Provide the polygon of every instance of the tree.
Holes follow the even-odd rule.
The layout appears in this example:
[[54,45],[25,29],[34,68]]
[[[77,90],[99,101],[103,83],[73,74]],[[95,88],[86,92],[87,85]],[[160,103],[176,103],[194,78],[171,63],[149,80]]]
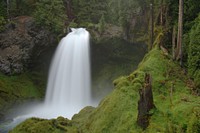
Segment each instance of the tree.
[[195,17],[196,18],[197,18],[200,11],[200,0],[185,0],[184,3],[184,19],[183,17],[184,21],[184,33],[185,33],[189,32],[194,24]]
[[151,15],[150,13],[151,19],[151,34],[150,41],[151,39],[150,48],[151,50],[153,46],[153,42],[154,38],[153,40],[154,34],[154,18],[153,20],[154,16],[153,13],[154,15],[154,10],[153,5],[154,7],[154,2],[155,1],[151,0],[150,9]]
[[33,12],[35,9],[35,4],[37,0],[6,0],[7,10],[7,14],[8,18],[12,19],[14,17],[22,15],[27,15],[31,16]]
[[188,69],[189,74],[193,77],[195,82],[198,88],[199,87],[200,89],[200,12],[199,15],[197,19],[196,19],[194,24],[189,34],[189,38],[190,42],[189,43],[188,60]]
[[7,15],[7,5],[5,1],[1,1],[0,4],[0,16],[4,17],[5,19]]
[[131,38],[129,36],[130,32],[132,23],[135,17],[140,13],[142,9],[140,5],[139,1],[135,0],[109,0],[108,4],[109,22],[120,26],[123,28],[125,35],[126,38],[129,39]]
[[105,18],[103,14],[99,22],[99,31],[101,35],[102,35],[105,29]]
[[182,62],[182,56],[183,54],[182,51],[183,53],[182,49],[183,45],[182,47],[183,33],[183,10],[184,2],[183,0],[179,0],[179,11],[178,26],[178,30],[177,43],[176,58],[176,60],[180,60],[180,63],[181,67],[183,65]]
[[74,12],[76,18],[75,21],[76,22],[83,25],[83,26],[87,26],[88,23],[93,23],[98,24],[100,19],[103,14],[106,14],[106,9],[107,5],[105,1],[106,0],[73,0],[72,3],[73,12]]
[[66,9],[66,13],[70,21],[72,21],[74,18],[74,14],[72,10],[72,0],[64,0],[65,7]]
[[151,75],[146,73],[145,76],[145,80],[144,84],[145,84],[143,88],[139,90],[140,100],[139,98],[138,105],[138,109],[137,124],[144,129],[146,129],[148,127],[150,118],[152,114],[150,112],[151,109],[155,108],[155,106],[153,100],[152,83],[152,79]]
[[65,8],[62,0],[39,0],[36,4],[36,11],[34,13],[34,18],[35,18],[38,25],[43,26],[52,31],[58,33],[62,32],[62,31],[64,28],[64,24],[67,19],[67,16],[65,14]]

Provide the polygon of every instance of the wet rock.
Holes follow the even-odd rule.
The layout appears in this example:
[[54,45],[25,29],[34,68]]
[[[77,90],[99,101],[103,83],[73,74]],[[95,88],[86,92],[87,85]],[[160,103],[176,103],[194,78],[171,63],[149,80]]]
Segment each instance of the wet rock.
[[38,60],[40,55],[47,49],[57,44],[56,36],[50,32],[49,31],[37,26],[34,21],[35,20],[31,17],[25,16],[22,16],[15,18],[12,23],[7,25],[5,31],[1,33],[0,34],[0,71],[6,74],[18,74],[29,68],[29,67],[34,65],[33,64],[34,60]]

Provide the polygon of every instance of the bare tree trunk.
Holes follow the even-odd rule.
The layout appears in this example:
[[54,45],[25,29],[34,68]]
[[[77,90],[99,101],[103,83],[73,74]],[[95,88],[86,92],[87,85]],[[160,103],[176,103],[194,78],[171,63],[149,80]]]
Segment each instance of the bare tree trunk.
[[160,25],[163,26],[163,0],[161,0],[161,4],[160,13]]
[[68,18],[71,22],[75,17],[73,13],[72,6],[72,0],[64,0],[64,2],[66,9],[66,13],[68,17]]
[[176,33],[177,35],[176,31],[176,27],[174,25],[173,27],[172,40],[172,56],[174,61],[176,57],[175,58],[175,54],[176,42]]
[[151,15],[150,13],[151,19],[151,31],[150,40],[151,38],[150,46],[150,50],[151,50],[153,46],[153,42],[154,38],[153,40],[154,32],[154,20],[153,16],[154,18],[153,14],[154,10],[153,5],[154,7],[153,3],[154,4],[153,0],[151,0],[150,9]]
[[145,77],[145,81],[144,86],[140,91],[139,89],[140,100],[138,102],[138,111],[137,124],[144,129],[146,129],[148,127],[149,123],[149,119],[151,115],[149,112],[151,109],[155,108],[155,106],[153,102],[152,84],[152,76],[151,78],[150,74],[146,74]]
[[19,9],[21,0],[16,0],[16,9],[18,13],[19,11]]
[[10,5],[9,0],[6,0],[7,10],[7,17],[9,22],[10,18],[9,9],[10,7],[9,8]]
[[179,14],[178,27],[178,31],[177,44],[176,59],[176,60],[180,60],[180,64],[182,67],[182,43],[183,29],[183,7],[184,1],[183,0],[179,0]]

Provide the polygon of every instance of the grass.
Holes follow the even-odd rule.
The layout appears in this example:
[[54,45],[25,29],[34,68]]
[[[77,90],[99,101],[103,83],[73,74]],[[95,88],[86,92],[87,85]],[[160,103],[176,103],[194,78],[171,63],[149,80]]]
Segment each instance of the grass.
[[[187,75],[185,75],[182,69],[161,51],[157,48],[155,48],[147,54],[139,65],[137,70],[132,73],[128,76],[117,78],[113,83],[115,87],[114,91],[102,100],[98,107],[94,109],[86,108],[77,115],[75,115],[71,121],[72,127],[78,129],[78,131],[73,129],[72,133],[80,132],[87,133],[152,133],[157,132],[168,133],[181,132],[192,133],[196,133],[200,132],[200,99],[198,96],[192,95],[192,90],[188,84],[187,85],[189,79]],[[150,120],[150,124],[146,130],[143,130],[136,124],[138,111],[137,111],[139,96],[138,90],[144,85],[144,77],[145,73],[150,73],[153,79],[152,86],[153,90],[154,102],[157,109],[151,110],[152,116]],[[14,129],[12,133],[19,133],[17,131],[23,131],[29,128],[37,127],[37,122],[30,124],[26,121]],[[48,126],[52,126],[52,123],[47,124],[41,128],[48,129]],[[71,126],[68,125],[64,125],[66,128]],[[31,121],[32,119],[27,120]],[[45,120],[49,122],[51,121]]]

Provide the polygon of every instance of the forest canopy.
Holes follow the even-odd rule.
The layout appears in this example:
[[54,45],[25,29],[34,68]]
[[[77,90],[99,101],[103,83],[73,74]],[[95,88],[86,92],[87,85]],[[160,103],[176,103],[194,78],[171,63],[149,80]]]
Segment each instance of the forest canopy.
[[[161,43],[165,42],[164,48],[165,46],[170,52],[172,48],[173,34],[173,29],[177,30],[178,26],[178,22],[179,2],[172,0],[103,0],[36,0],[4,0],[0,2],[0,31],[5,31],[5,25],[12,22],[13,19],[18,16],[32,16],[36,21],[39,26],[44,27],[55,33],[60,34],[67,31],[65,30],[69,27],[85,27],[91,29],[97,30],[99,34],[103,34],[107,24],[115,25],[122,28],[127,40],[133,40],[133,37],[138,38],[143,38],[142,40],[148,43],[150,31],[150,12],[151,4],[153,4],[154,12],[153,11],[154,21],[154,40],[157,35],[164,35]],[[200,75],[198,71],[199,67],[198,56],[199,54],[197,49],[198,44],[194,42],[200,42],[198,31],[198,27],[199,20],[198,18],[200,10],[200,0],[185,0],[184,3],[183,31],[184,35],[183,36],[183,59],[184,65],[189,71],[190,75],[195,75],[196,79]],[[196,66],[192,65],[196,63]]]

